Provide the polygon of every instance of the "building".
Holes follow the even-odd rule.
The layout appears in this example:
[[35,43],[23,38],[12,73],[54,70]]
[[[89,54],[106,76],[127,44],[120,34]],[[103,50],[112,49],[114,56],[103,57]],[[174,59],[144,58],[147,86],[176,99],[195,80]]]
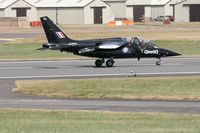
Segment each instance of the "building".
[[0,3],[0,17],[21,17],[25,16],[29,18],[32,22],[32,20],[36,20],[37,18],[37,10],[35,6],[30,4],[29,2],[22,0],[1,0]]
[[174,10],[173,14],[175,18],[175,21],[178,22],[195,22],[200,21],[200,0],[175,0],[171,1],[170,5],[172,6]]
[[27,17],[31,20],[29,21],[34,21],[39,20],[39,17],[44,16],[48,16],[55,22],[59,24],[97,24],[108,23],[109,21],[114,19],[114,15],[112,14],[110,5],[107,4],[101,0],[3,0],[1,1],[0,2],[0,16],[3,17]]
[[139,22],[144,20],[145,21],[150,21],[154,19],[159,16],[172,15],[173,15],[172,8],[170,5],[170,1],[172,0],[127,0],[126,2],[127,8],[127,12],[129,12],[127,16],[129,17],[127,18],[133,18],[134,21]]
[[168,15],[175,16],[175,21],[180,22],[189,22],[200,21],[200,0],[0,0],[0,17],[28,17],[32,21],[39,21],[40,16],[49,16],[55,23],[60,24],[104,24],[110,21],[115,20],[128,19],[133,20],[137,22],[144,21],[150,21],[154,20],[157,16],[164,16]]
[[115,20],[119,20],[127,18],[126,13],[127,15],[126,10],[126,0],[103,0],[104,2],[111,6],[111,10],[115,18]]

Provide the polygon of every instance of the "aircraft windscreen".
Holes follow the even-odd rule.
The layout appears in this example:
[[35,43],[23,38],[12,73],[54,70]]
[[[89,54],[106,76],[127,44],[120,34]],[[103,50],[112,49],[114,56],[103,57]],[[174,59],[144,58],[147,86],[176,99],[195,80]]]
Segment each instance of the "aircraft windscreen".
[[137,37],[133,37],[130,41],[130,43],[135,44],[138,46],[144,47],[148,48],[146,47],[151,48],[154,47],[152,48],[157,48],[159,47],[152,42],[153,41],[146,40],[142,38]]

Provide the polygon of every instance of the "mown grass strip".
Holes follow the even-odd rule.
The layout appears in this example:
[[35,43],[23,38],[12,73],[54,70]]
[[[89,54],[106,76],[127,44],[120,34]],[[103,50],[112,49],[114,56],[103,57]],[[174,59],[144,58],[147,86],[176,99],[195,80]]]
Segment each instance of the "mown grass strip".
[[122,99],[150,99],[173,100],[181,100],[185,99],[190,100],[200,100],[200,77],[160,77],[154,78],[121,78],[99,79],[82,79],[60,80],[42,80],[16,81],[16,88],[12,91],[28,95],[32,95],[43,96],[58,98],[89,98]]
[[37,50],[37,49],[42,47],[42,44],[40,43],[36,43],[38,44],[32,43],[25,44],[21,43],[23,44],[8,44],[0,45],[0,59],[5,59],[10,60],[15,59],[20,60],[37,60],[58,59],[75,59],[82,58],[77,56],[76,56],[71,53],[64,53],[66,52],[61,53],[60,51],[52,50]]
[[164,133],[176,133],[178,132],[183,133],[187,132],[188,133],[200,133],[200,115],[182,114],[173,114],[151,113],[123,113],[105,112],[83,111],[61,111],[23,110],[0,110],[0,132],[5,133],[67,133],[126,133],[130,133],[134,132],[138,133],[157,133],[155,132]]

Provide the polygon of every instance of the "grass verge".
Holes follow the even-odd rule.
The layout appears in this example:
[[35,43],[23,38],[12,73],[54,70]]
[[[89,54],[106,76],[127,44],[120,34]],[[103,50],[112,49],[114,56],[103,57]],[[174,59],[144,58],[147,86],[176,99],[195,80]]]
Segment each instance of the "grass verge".
[[21,43],[23,44],[8,44],[0,45],[0,59],[5,60],[39,60],[54,59],[75,59],[82,58],[77,56],[76,56],[70,53],[62,53],[58,51],[50,50],[43,50],[45,51],[37,50],[37,49],[42,47],[42,44],[38,43],[38,44],[33,43],[29,43],[25,44]]
[[168,49],[176,52],[182,54],[182,56],[200,56],[200,41],[188,41],[184,40],[180,41],[176,40],[170,41],[171,40],[161,41],[158,40],[154,42],[160,46],[160,47]]
[[56,98],[94,98],[117,99],[142,99],[147,100],[151,99],[168,100],[200,100],[200,77],[157,77],[155,78],[121,78],[99,79],[82,79],[60,80],[42,80],[16,81],[16,88],[13,89],[14,92],[22,93],[27,95],[31,95],[44,96]]
[[13,132],[20,133],[67,133],[65,132],[74,133],[106,133],[104,132],[113,133],[129,133],[133,132],[148,133],[153,133],[157,132],[162,133],[176,133],[178,132],[183,133],[187,132],[192,133],[200,133],[200,115],[180,114],[172,114],[150,113],[122,113],[106,112],[84,111],[55,111],[33,110],[0,110],[0,132],[5,133],[15,133]]

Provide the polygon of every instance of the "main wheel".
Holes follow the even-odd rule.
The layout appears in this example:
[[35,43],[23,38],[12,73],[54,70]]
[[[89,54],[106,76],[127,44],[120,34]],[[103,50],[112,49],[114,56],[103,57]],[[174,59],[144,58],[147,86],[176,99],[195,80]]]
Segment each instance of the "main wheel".
[[107,68],[108,67],[112,67],[114,63],[114,61],[112,60],[107,60],[106,63]]
[[103,61],[99,59],[98,58],[95,62],[96,67],[101,67],[103,63]]

